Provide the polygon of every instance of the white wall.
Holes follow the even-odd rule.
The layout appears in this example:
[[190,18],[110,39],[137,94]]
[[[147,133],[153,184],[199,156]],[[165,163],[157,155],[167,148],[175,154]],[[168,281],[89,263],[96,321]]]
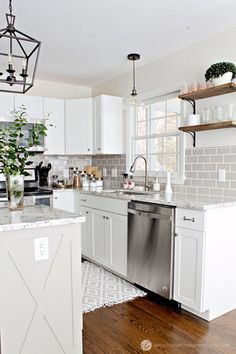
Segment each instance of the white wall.
[[[195,81],[204,81],[204,75],[207,68],[212,64],[219,61],[231,61],[236,63],[236,52],[234,46],[236,35],[236,27],[232,29],[217,35],[207,40],[200,42],[166,57],[146,65],[138,67],[137,72],[137,90],[140,95],[149,92],[159,90],[164,90],[168,87],[174,86],[184,82],[191,83]],[[107,94],[124,96],[128,96],[130,92],[132,84],[132,76],[130,67],[130,72],[110,81],[104,83],[92,89],[92,95]],[[197,136],[197,146],[211,146],[236,145],[236,129],[226,129],[223,130],[199,133]],[[208,100],[198,101],[197,104],[198,111],[201,112],[203,106],[213,107],[219,104],[223,104],[227,101],[236,104],[236,94],[230,94]],[[188,146],[190,143],[189,137],[187,138]],[[153,43],[153,45],[158,45],[158,43]]]
[[46,81],[40,80],[35,80],[35,82],[33,88],[29,90],[28,95],[41,96],[57,98],[80,98],[91,97],[91,88],[82,86],[75,85],[59,82]]

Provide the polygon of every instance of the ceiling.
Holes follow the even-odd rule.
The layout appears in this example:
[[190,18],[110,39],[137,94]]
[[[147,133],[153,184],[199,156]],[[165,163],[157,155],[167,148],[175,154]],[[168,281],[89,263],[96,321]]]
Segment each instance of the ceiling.
[[[34,1],[29,0],[13,0],[13,12],[16,16],[16,28],[42,41],[42,50],[40,56],[37,78],[48,80],[60,81],[92,87],[131,70],[131,63],[125,58],[129,52],[137,52],[141,54],[141,59],[137,65],[143,65],[165,56],[201,40],[228,29],[234,26],[236,5],[235,0],[109,0],[41,0]],[[5,27],[5,14],[8,8],[8,0],[0,0],[0,28]]]

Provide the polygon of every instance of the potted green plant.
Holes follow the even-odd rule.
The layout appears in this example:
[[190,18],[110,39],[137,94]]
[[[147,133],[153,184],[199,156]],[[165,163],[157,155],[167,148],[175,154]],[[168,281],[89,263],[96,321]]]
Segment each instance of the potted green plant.
[[225,84],[230,82],[235,78],[236,74],[236,68],[234,64],[230,62],[220,62],[212,65],[208,68],[205,74],[206,81],[212,81],[213,85],[215,86]]
[[9,124],[7,127],[0,128],[0,168],[3,172],[6,178],[6,187],[10,210],[19,210],[23,209],[24,183],[24,176],[30,175],[26,172],[26,167],[31,165],[34,162],[29,160],[29,156],[35,156],[35,152],[31,150],[35,146],[39,146],[41,137],[47,136],[46,135],[47,128],[45,119],[34,125],[29,130],[28,138],[24,139],[24,144],[21,143],[24,136],[24,131],[25,127],[28,122],[26,108],[22,106],[21,108],[12,112],[14,118],[14,122]]

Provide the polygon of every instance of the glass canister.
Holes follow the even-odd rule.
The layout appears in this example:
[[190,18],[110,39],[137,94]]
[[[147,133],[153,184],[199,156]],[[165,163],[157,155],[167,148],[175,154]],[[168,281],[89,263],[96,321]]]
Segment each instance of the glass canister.
[[73,180],[73,188],[80,188],[82,186],[81,181],[81,171],[77,171],[74,173]]
[[82,188],[85,189],[89,189],[89,176],[85,173],[87,172],[85,172],[81,174],[82,182]]

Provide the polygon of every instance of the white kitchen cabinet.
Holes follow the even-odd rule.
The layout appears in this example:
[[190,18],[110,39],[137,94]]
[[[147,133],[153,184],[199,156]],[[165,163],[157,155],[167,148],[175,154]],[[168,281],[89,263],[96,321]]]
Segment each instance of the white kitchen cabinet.
[[28,117],[28,121],[31,123],[35,123],[43,119],[44,118],[43,105],[43,97],[37,96],[30,96],[19,94],[15,94],[15,109],[17,109],[23,105],[26,109],[26,110]]
[[86,216],[86,222],[82,227],[82,252],[84,256],[97,263],[104,266],[112,271],[116,272],[126,277],[127,275],[127,245],[128,241],[127,236],[127,202],[122,200],[117,199],[93,196],[85,194],[80,194],[79,199],[79,209],[82,214]]
[[109,234],[110,248],[109,267],[113,270],[122,275],[126,277],[127,275],[127,242],[128,244],[127,235],[127,218],[126,216],[109,213],[107,216],[106,222],[109,223]]
[[11,118],[12,118],[11,112],[14,110],[14,95],[10,93],[4,93],[0,92],[0,121],[7,121]]
[[105,266],[109,266],[109,256],[110,240],[109,223],[106,221],[109,221],[108,217],[103,211],[95,210],[94,211],[94,224],[92,236],[92,240],[93,250],[92,254],[93,260]]
[[204,281],[204,243],[205,233],[191,229],[177,227],[176,230],[175,245],[174,270],[174,299],[179,302],[189,307],[194,310],[201,312],[204,311],[203,304],[203,295],[204,291],[203,287]]
[[47,124],[48,126],[47,135],[45,138],[45,146],[46,150],[45,154],[49,154],[53,155],[64,154],[65,152],[65,139],[64,108],[64,100],[51,98],[44,98],[44,114],[47,119],[48,117]]
[[93,98],[93,111],[94,133],[94,153],[100,154],[122,154],[122,143],[122,119],[123,121],[122,112],[122,97],[103,95]]
[[76,213],[75,193],[75,192],[76,191],[68,189],[66,190],[54,190],[53,193],[53,207],[57,209],[59,209],[73,213]]
[[92,126],[92,98],[84,98],[80,99],[70,99],[65,101],[65,145],[67,154],[91,154],[92,152],[93,131]]
[[90,209],[82,206],[80,209],[80,212],[82,216],[85,216],[86,220],[86,222],[82,224],[82,253],[83,255],[91,258],[92,256],[93,248],[92,237],[94,222],[94,214],[93,210]]

